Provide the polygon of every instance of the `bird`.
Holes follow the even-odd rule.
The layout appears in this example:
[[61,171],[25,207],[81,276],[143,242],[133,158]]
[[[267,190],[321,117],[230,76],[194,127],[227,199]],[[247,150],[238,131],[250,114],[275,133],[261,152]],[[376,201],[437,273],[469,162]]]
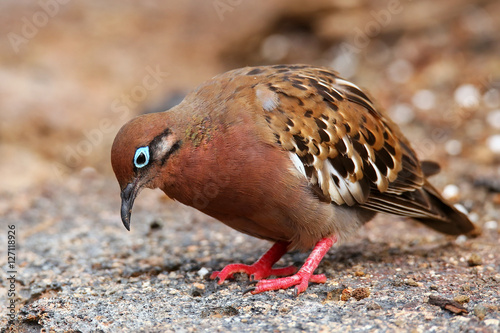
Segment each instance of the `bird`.
[[[247,235],[274,242],[273,246],[254,264],[230,264],[209,276],[220,284],[237,273],[244,273],[257,283],[246,291],[254,294],[293,287],[296,295],[305,291],[311,283],[325,283],[326,275],[313,273],[334,243],[348,239],[362,226],[378,213],[386,213],[414,219],[439,232],[450,235],[473,234],[479,229],[465,215],[443,198],[427,178],[439,171],[439,164],[429,161],[420,161],[410,144],[396,124],[355,84],[341,77],[331,68],[300,64],[296,65],[274,65],[239,68],[213,77],[188,94],[181,103],[167,111],[141,115],[127,122],[117,133],[111,149],[111,163],[121,190],[121,220],[129,231],[133,202],[143,188],[159,188],[170,198],[194,208]],[[273,268],[274,264],[286,253],[293,250],[307,251],[313,248],[300,270],[293,266]]]

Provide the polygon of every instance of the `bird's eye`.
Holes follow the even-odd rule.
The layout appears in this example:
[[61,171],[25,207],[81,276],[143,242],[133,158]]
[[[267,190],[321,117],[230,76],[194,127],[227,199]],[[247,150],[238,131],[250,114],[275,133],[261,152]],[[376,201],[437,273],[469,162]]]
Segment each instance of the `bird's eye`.
[[145,166],[149,163],[150,154],[149,156],[149,149],[146,145],[146,147],[141,147],[136,150],[134,158],[134,163],[135,167],[140,168],[141,168]]

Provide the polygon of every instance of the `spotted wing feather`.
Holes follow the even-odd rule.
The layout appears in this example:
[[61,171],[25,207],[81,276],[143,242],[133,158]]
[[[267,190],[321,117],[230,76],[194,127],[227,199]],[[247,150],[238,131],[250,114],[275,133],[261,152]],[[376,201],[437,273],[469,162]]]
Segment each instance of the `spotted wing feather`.
[[[259,101],[264,107],[267,122],[276,134],[277,141],[284,149],[289,151],[294,165],[302,164],[299,170],[308,180],[312,188],[322,198],[340,205],[363,205],[370,202],[370,198],[378,193],[399,193],[421,187],[423,183],[423,174],[413,153],[409,147],[398,139],[399,133],[385,117],[374,108],[369,98],[355,85],[338,77],[335,73],[325,69],[309,67],[295,69],[289,67],[269,73],[267,83],[255,85]],[[404,172],[405,178],[399,177]]]

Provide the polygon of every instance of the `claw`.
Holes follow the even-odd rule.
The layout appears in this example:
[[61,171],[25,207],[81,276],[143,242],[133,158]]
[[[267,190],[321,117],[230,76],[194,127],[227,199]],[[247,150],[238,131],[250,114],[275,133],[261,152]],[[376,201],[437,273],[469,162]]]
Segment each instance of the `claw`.
[[253,294],[253,291],[257,288],[253,287],[251,287],[246,289],[243,291],[243,295],[244,294],[250,293],[249,292]]
[[255,285],[260,281],[256,280],[250,280],[252,281],[248,281],[247,285]]

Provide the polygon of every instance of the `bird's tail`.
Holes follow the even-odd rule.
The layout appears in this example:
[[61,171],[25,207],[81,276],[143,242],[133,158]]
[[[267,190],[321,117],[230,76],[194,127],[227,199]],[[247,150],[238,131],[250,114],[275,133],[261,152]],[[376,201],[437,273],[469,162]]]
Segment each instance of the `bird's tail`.
[[480,228],[472,223],[466,215],[459,211],[450,203],[439,194],[439,192],[429,183],[427,182],[421,190],[423,195],[427,196],[427,200],[429,205],[429,209],[432,213],[432,216],[426,217],[417,217],[416,220],[431,228],[443,233],[451,235],[457,235],[464,234],[473,237],[478,236],[481,232]]

